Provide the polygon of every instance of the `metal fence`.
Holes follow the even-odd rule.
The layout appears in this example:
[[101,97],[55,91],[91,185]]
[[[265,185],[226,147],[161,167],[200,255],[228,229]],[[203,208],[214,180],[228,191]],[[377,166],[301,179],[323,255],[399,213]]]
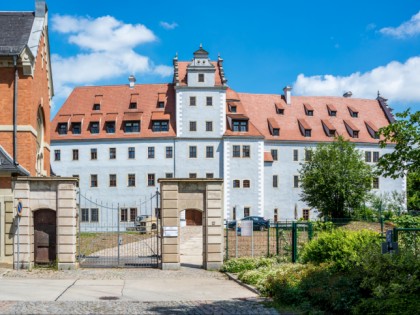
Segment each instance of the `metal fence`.
[[244,235],[242,228],[236,225],[236,221],[233,225],[226,221],[225,232],[225,259],[243,257],[276,256],[283,257],[285,261],[297,261],[299,249],[303,247],[313,236],[313,227],[312,222],[294,221],[283,221],[270,224],[268,228],[261,228],[258,226],[253,226],[251,234]]

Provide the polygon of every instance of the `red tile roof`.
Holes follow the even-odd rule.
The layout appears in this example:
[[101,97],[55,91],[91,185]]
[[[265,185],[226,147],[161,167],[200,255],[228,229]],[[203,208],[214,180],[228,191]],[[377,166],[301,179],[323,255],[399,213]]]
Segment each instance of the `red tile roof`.
[[[178,75],[180,83],[180,85],[185,86],[187,85],[187,68],[190,63],[191,65],[191,62],[185,62],[182,61],[178,62]],[[217,62],[211,62],[211,63],[215,68],[215,86],[223,86],[220,73],[219,68]]]
[[83,114],[74,114],[71,118],[71,123],[78,123],[82,122],[83,118],[84,120],[85,115]]
[[[75,88],[60,110],[58,115],[53,119],[51,126],[51,140],[71,140],[90,139],[93,137],[89,130],[89,126],[90,122],[97,122],[101,121],[101,129],[99,133],[94,135],[94,139],[133,138],[149,138],[174,137],[176,132],[175,111],[175,100],[173,84],[147,84],[145,85],[135,85],[132,89],[128,85],[108,86],[99,86],[81,87]],[[164,133],[152,131],[150,122],[153,114],[157,109],[157,102],[161,92],[166,97],[166,106],[161,112],[169,117],[169,131]],[[70,132],[65,135],[59,135],[57,131],[57,126],[58,122],[67,122],[72,113],[85,114],[80,135],[74,135]],[[123,124],[124,119],[137,120],[141,118],[141,129],[139,133],[124,133]],[[104,122],[109,119],[116,120],[115,134],[106,133],[104,129]],[[138,94],[137,99],[137,109],[133,110],[129,110],[129,105],[134,94]],[[98,101],[101,105],[100,111],[92,111],[93,104]]]
[[360,131],[360,129],[349,120],[344,120],[344,122],[348,127],[354,131]]
[[336,129],[330,121],[326,119],[322,119],[321,122],[329,129],[327,130],[333,131],[337,130]]
[[303,103],[304,106],[307,111],[312,111],[315,109],[308,103]]
[[280,127],[276,120],[273,118],[268,118],[268,120],[267,118],[268,122],[273,129],[275,128],[280,129]]
[[157,112],[152,112],[152,115],[151,120],[168,120],[170,119],[170,115],[168,114],[166,114],[162,111],[155,111]]
[[264,162],[273,162],[274,160],[272,156],[271,152],[264,152]]
[[375,124],[374,124],[370,121],[365,121],[365,124],[369,126],[374,132],[378,132],[379,129],[377,128]]
[[311,130],[312,129],[308,122],[303,118],[299,118],[298,120],[299,124],[303,127],[303,129],[307,130]]

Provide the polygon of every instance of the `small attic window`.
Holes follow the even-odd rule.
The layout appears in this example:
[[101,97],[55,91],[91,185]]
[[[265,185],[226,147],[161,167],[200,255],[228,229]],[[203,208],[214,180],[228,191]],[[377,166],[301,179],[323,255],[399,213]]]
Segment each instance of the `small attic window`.
[[273,128],[272,135],[275,136],[279,136],[280,134],[280,129],[278,128]]
[[334,106],[331,104],[327,104],[327,108],[329,116],[334,117],[336,117],[337,113],[337,111],[335,107],[336,106]]
[[284,109],[278,108],[276,106],[276,113],[280,115],[284,115]]
[[338,112],[334,110],[333,112],[333,110],[329,112],[329,116],[336,117],[337,113]]
[[353,138],[359,138],[359,131],[355,130],[354,132],[353,130]]
[[311,137],[311,129],[305,129],[304,134],[305,137]]
[[236,113],[237,111],[237,106],[235,105],[229,105],[229,111],[233,113]]
[[349,110],[350,116],[354,118],[358,118],[358,111],[354,108],[349,106],[348,108]]
[[63,134],[67,134],[67,123],[59,123],[57,128],[58,130],[58,134],[63,135]]
[[204,82],[204,74],[200,73],[199,75],[198,73],[198,82]]
[[163,101],[159,101],[157,107],[158,108],[164,108],[164,102]]
[[100,104],[98,103],[96,103],[94,104],[92,109],[96,111],[99,111],[100,109]]
[[137,103],[135,102],[130,102],[129,107],[129,109],[137,109]]
[[306,114],[308,116],[313,116],[314,112],[314,110],[310,104],[304,104],[305,115]]

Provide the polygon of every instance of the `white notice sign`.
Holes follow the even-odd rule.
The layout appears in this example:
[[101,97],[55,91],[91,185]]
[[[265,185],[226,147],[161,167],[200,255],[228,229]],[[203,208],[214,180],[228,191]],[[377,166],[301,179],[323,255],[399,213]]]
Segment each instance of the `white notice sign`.
[[241,236],[252,236],[253,228],[253,221],[251,220],[244,220],[246,221],[241,221]]
[[177,237],[178,235],[178,227],[176,226],[165,226],[167,227],[163,227],[163,236],[166,237]]

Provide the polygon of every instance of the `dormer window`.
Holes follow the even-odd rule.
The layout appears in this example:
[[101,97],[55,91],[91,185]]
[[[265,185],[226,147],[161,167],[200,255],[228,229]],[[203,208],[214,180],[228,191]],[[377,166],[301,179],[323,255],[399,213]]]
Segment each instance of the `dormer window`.
[[73,135],[74,134],[81,134],[81,123],[79,122],[76,122],[72,123],[71,127]]
[[138,121],[125,121],[124,124],[124,131],[125,133],[129,133],[140,132],[140,122]]
[[235,105],[229,105],[229,111],[233,113],[236,113],[237,111],[237,106]]
[[268,125],[270,132],[273,136],[279,136],[280,134],[280,127],[274,118],[268,118]]
[[158,95],[157,108],[163,108],[165,107],[166,95],[165,93],[159,93]]
[[91,134],[98,134],[99,132],[99,122],[91,122],[90,125],[89,129],[90,129]]
[[232,130],[236,132],[244,132],[248,131],[248,121],[246,120],[233,120],[232,122],[232,126],[233,126]]
[[377,127],[370,121],[365,121],[366,126],[368,131],[370,135],[373,139],[379,139],[379,132]]
[[67,123],[59,123],[57,128],[58,130],[58,134],[63,135],[63,134],[67,134]]
[[131,94],[130,102],[129,105],[129,109],[137,109],[137,105],[138,101],[137,102],[138,96],[138,94]]
[[334,106],[331,104],[327,104],[327,108],[329,116],[334,117],[336,117],[337,113],[337,111],[335,107],[336,106]]
[[137,107],[137,103],[133,102],[130,102],[129,107],[129,109],[136,109]]
[[311,129],[310,125],[305,121],[307,120],[302,119],[298,119],[298,124],[301,132],[304,137],[311,137]]
[[276,113],[280,115],[284,115],[284,107],[282,103],[275,103]]
[[356,118],[358,118],[358,112],[354,107],[348,106],[349,112],[351,117]]
[[200,73],[199,75],[198,73],[198,82],[204,82],[204,74]]
[[165,132],[169,131],[169,125],[168,121],[164,120],[166,121],[153,121],[152,126],[152,131],[155,132]]
[[313,116],[314,112],[314,111],[313,107],[309,104],[305,103],[304,106],[305,114],[308,116]]
[[106,133],[115,133],[115,121],[107,121],[105,124]]
[[100,104],[98,103],[96,103],[94,104],[92,109],[95,111],[99,111],[100,109]]
[[158,108],[164,108],[164,102],[163,101],[159,101],[157,107]]
[[355,138],[359,138],[359,130],[351,121],[345,120],[344,121],[345,125],[348,132],[350,136],[350,137]]
[[334,137],[336,133],[336,129],[332,124],[330,121],[326,120],[321,120],[323,128],[325,132],[328,137]]

